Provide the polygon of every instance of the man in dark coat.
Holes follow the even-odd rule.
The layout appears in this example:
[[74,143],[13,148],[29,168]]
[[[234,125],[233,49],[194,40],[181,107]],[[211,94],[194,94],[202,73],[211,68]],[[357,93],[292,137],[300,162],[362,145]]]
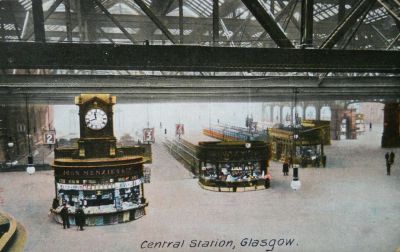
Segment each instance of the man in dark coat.
[[288,176],[289,168],[288,160],[287,162],[285,159],[285,163],[284,161],[282,169],[284,176]]
[[395,155],[392,150],[389,157],[389,159],[391,166],[394,162]]
[[79,208],[76,212],[75,216],[76,224],[80,229],[80,230],[84,230],[83,227],[85,223],[85,214],[82,208]]
[[68,208],[65,202],[63,205],[62,211],[61,209],[60,214],[62,219],[63,225],[64,230],[67,226],[67,228],[70,228],[70,226],[68,212]]

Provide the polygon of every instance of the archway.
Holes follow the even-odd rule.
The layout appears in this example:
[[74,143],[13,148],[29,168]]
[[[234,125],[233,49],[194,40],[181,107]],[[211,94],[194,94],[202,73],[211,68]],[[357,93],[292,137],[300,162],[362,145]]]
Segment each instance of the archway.
[[320,109],[319,114],[320,112],[320,120],[330,121],[331,119],[331,111],[330,107],[326,106],[324,106]]
[[276,106],[273,107],[273,117],[272,119],[273,123],[280,123],[281,121],[280,111],[280,107],[276,105]]
[[305,110],[305,119],[308,120],[316,120],[317,116],[316,112],[316,108],[313,106],[307,106]]
[[286,106],[285,105],[282,109],[282,123],[285,125],[290,125],[291,123],[291,111],[290,107]]

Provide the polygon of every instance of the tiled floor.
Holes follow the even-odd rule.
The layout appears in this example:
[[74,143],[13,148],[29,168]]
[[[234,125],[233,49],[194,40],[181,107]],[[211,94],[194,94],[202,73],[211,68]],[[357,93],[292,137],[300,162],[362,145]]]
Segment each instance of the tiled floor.
[[[396,160],[391,176],[386,176],[384,153],[389,150],[380,148],[380,131],[375,129],[356,140],[333,141],[332,145],[326,147],[328,162],[327,168],[312,168],[300,169],[301,189],[294,192],[290,187],[291,177],[282,176],[280,163],[272,163],[271,171],[273,178],[270,189],[261,191],[238,193],[221,193],[202,190],[188,172],[164,150],[158,141],[153,149],[152,180],[151,184],[145,184],[145,194],[150,203],[146,216],[136,221],[118,225],[98,227],[87,227],[82,233],[74,229],[64,230],[47,216],[54,193],[54,179],[51,171],[38,172],[31,176],[25,173],[0,173],[1,198],[5,201],[0,204],[0,209],[13,215],[27,227],[29,235],[26,251],[44,252],[49,251],[183,251],[260,251],[333,251],[395,251],[400,245],[400,149],[393,149],[396,154]],[[150,242],[171,241],[170,247],[165,243],[163,249],[142,249],[141,246],[151,246]],[[210,241],[211,247],[194,248],[189,245],[198,244],[199,240]],[[291,246],[281,239],[295,239]],[[255,241],[268,239],[264,243]],[[173,244],[180,248],[170,248]]]

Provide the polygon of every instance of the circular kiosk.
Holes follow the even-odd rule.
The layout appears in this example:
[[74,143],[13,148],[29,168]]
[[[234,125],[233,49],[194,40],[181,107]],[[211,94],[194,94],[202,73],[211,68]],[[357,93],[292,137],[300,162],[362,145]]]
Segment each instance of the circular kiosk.
[[199,142],[198,148],[199,168],[199,183],[201,187],[208,190],[217,191],[233,192],[244,191],[251,191],[269,188],[271,178],[268,172],[270,153],[268,144],[262,141],[216,141],[214,142]]
[[61,210],[64,204],[68,207],[69,221],[73,226],[75,222],[75,214],[78,209],[83,209],[86,218],[86,225],[100,225],[113,224],[131,221],[139,218],[145,214],[145,208],[148,204],[144,196],[143,177],[144,147],[137,146],[116,148],[116,139],[113,133],[113,112],[112,107],[115,103],[116,98],[107,94],[82,94],[76,98],[75,103],[79,106],[80,126],[80,136],[77,148],[55,148],[55,158],[52,167],[54,171],[56,196],[53,201],[52,211],[56,221],[62,223]]

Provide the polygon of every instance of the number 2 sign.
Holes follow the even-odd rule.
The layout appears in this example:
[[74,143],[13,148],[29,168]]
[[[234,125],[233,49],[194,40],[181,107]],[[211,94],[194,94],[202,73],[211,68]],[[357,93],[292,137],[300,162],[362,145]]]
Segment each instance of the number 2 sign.
[[44,133],[44,144],[55,144],[56,142],[56,135],[54,131],[49,131]]

